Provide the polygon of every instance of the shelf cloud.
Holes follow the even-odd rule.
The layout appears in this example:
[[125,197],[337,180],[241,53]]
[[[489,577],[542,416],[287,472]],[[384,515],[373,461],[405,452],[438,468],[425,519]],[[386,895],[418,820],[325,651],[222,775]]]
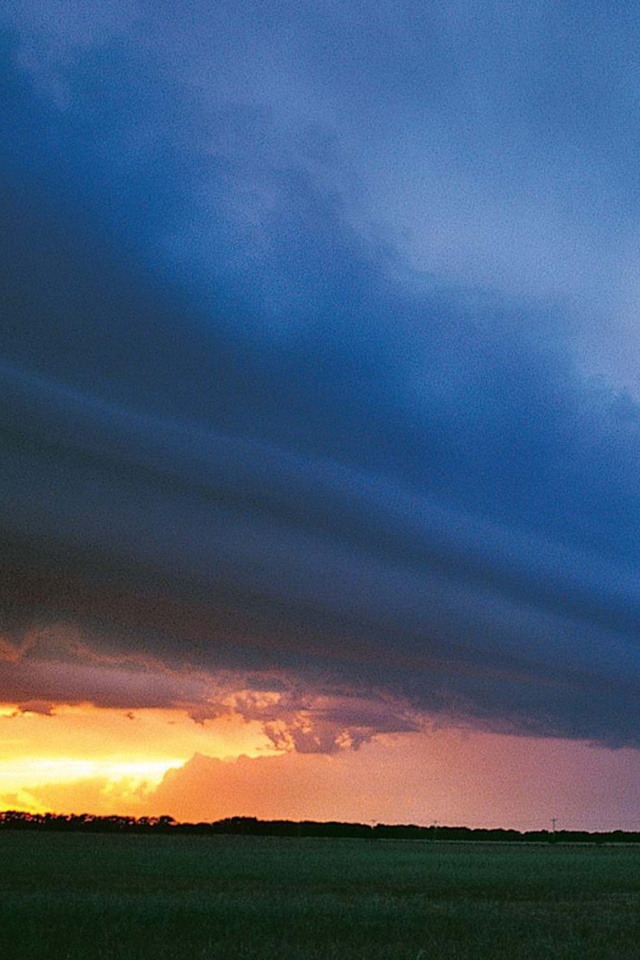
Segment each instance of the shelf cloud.
[[[640,414],[628,317],[635,301],[629,266],[637,203],[628,199],[637,163],[625,139],[631,102],[622,94],[610,111],[610,86],[626,90],[625,39],[597,5],[544,4],[545,18],[517,3],[496,40],[491,4],[473,24],[464,5],[429,8],[403,0],[390,20],[380,3],[340,12],[333,5],[283,4],[281,18],[266,15],[261,4],[193,4],[183,17],[166,4],[78,3],[67,17],[36,1],[20,22],[5,12],[0,154],[6,246],[0,268],[4,321],[0,328],[2,597],[1,698],[31,705],[86,701],[117,707],[181,706],[200,716],[226,708],[261,722],[275,744],[302,752],[331,752],[385,732],[415,730],[429,717],[505,732],[638,747],[640,590],[638,586]],[[594,48],[613,57],[609,79],[577,68]],[[531,95],[541,69],[554,106]],[[480,37],[488,45],[483,67],[472,52]]]

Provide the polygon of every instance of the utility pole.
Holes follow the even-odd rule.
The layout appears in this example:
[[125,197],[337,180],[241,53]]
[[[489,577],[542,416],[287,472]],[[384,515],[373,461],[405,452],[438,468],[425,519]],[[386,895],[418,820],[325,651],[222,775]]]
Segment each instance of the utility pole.
[[556,816],[551,818],[552,828],[552,834],[554,834],[555,836],[556,830],[556,826],[557,820]]

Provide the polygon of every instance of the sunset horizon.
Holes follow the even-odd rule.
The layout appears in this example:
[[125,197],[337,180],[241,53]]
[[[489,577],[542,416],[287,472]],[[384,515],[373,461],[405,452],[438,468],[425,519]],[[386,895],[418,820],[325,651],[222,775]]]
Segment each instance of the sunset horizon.
[[[277,748],[257,723],[227,713],[216,720],[193,721],[185,711],[153,709],[125,711],[87,706],[57,707],[45,715],[12,705],[0,705],[0,720],[22,720],[15,742],[16,756],[6,744],[0,766],[0,809],[39,814],[153,817],[169,815],[179,822],[215,821],[236,816],[271,820],[403,823],[528,831],[557,829],[596,832],[640,829],[636,789],[640,760],[632,749],[609,750],[586,744],[579,751],[571,741],[536,738],[523,742],[522,738],[454,727],[425,729],[418,734],[382,735],[359,747],[355,757],[344,747],[327,755]],[[34,744],[26,755],[20,752],[27,741]],[[54,734],[51,728],[56,721],[62,728]],[[602,785],[594,790],[594,773]]]

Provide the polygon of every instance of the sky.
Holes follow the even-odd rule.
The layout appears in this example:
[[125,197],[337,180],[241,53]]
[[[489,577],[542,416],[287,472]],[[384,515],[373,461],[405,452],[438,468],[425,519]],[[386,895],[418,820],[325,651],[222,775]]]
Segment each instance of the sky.
[[634,3],[375,0],[239,0],[27,0],[19,6],[0,0],[0,159],[2,222],[0,358],[0,807],[42,811],[160,814],[198,820],[233,815],[518,827],[638,828],[640,777],[640,486],[639,259],[640,12]]

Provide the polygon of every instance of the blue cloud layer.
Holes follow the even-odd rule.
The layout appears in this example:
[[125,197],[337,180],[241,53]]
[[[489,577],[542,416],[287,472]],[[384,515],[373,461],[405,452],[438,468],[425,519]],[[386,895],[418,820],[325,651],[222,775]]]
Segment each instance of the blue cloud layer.
[[[614,217],[596,227],[585,196],[623,203],[633,161],[623,142],[631,105],[621,57],[604,78],[598,70],[621,29],[594,4],[575,21],[572,4],[531,32],[529,5],[506,18],[496,39],[491,4],[473,25],[465,5],[431,13],[407,2],[393,16],[315,12],[305,6],[251,19],[224,4],[192,8],[192,20],[112,4],[102,16],[89,4],[73,27],[41,20],[8,29],[1,157],[8,243],[1,266],[6,322],[0,330],[4,499],[0,514],[10,581],[62,565],[107,590],[162,591],[184,605],[185,617],[164,630],[114,617],[109,641],[212,667],[281,666],[314,681],[403,695],[415,706],[506,729],[635,744],[639,692],[638,496],[639,408],[632,393],[601,379],[588,378],[576,361],[575,343],[588,344],[594,316],[579,317],[592,277],[557,294],[574,267],[607,262]],[[460,230],[460,256],[446,265],[433,253],[430,272],[416,271],[422,241],[412,239],[413,268],[381,166],[385,162],[398,196],[413,195],[426,235]],[[558,161],[587,149],[589,184],[563,180],[551,192],[553,215],[532,246],[525,208],[548,217],[540,192]],[[511,232],[475,223],[479,194],[517,219]],[[44,614],[14,587],[5,615],[14,626]],[[527,257],[550,263],[556,251],[559,271],[517,273]],[[621,158],[615,183],[601,186],[613,147]],[[569,264],[564,239],[581,235],[586,249]],[[64,613],[70,597],[52,587],[50,615]],[[193,631],[190,608],[205,612],[211,631]],[[589,40],[585,17],[608,28]],[[611,97],[616,106],[602,129],[599,116]],[[421,144],[422,181],[416,181],[416,144]],[[75,616],[96,621],[96,611],[72,608]],[[554,245],[546,226],[557,221],[562,226]],[[435,189],[439,205],[421,207]],[[516,269],[501,272],[512,253]]]

